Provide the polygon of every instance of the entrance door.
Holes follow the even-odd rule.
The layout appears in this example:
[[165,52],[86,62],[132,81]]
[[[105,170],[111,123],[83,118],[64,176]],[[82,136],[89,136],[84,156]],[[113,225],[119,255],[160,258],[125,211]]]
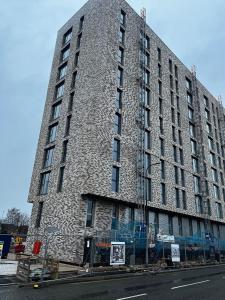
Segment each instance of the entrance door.
[[84,249],[83,260],[83,264],[90,263],[91,250],[92,246],[92,238],[85,238],[84,241]]

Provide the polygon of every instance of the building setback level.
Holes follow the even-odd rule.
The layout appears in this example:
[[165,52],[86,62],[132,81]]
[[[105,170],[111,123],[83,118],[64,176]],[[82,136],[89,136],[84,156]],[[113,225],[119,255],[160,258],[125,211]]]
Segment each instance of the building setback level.
[[[89,0],[58,32],[49,85],[38,145],[28,199],[33,205],[28,242],[29,248],[34,240],[41,236],[50,225],[59,228],[60,236],[52,238],[48,249],[49,253],[63,260],[80,264],[87,259],[87,249],[92,238],[120,229],[120,224],[147,221],[154,235],[159,232],[177,236],[203,235],[208,232],[218,238],[225,239],[225,216],[224,212],[225,190],[224,180],[225,170],[224,108],[196,78],[195,70],[189,71],[151,29],[139,15],[123,0]],[[143,217],[143,205],[148,206]]]

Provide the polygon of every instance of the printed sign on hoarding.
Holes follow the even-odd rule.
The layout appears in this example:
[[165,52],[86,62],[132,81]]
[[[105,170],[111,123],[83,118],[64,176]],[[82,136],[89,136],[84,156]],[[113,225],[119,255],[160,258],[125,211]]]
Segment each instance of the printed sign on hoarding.
[[171,244],[171,252],[172,262],[180,262],[180,255],[179,244]]
[[110,265],[120,265],[125,264],[125,242],[111,242],[110,259]]

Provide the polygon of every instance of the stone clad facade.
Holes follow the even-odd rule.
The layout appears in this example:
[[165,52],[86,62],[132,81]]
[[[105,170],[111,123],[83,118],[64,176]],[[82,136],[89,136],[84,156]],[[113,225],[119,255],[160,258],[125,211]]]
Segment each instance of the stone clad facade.
[[[53,239],[49,251],[63,260],[79,263],[83,262],[84,239],[95,235],[96,231],[111,231],[113,210],[116,209],[116,218],[121,222],[129,222],[138,217],[137,174],[137,152],[139,139],[138,116],[140,105],[139,93],[140,87],[140,31],[142,20],[124,0],[89,0],[58,32],[47,96],[35,161],[28,200],[33,204],[29,242],[41,235],[48,226],[54,226],[60,229],[61,237]],[[147,25],[146,32],[150,46],[145,51],[149,59],[149,64],[145,68],[149,74],[150,81],[147,85],[151,98],[146,108],[150,115],[150,123],[147,129],[150,136],[150,148],[145,150],[151,157],[151,192],[148,203],[150,224],[158,223],[158,227],[165,233],[169,233],[168,216],[173,219],[173,235],[189,234],[189,224],[191,219],[194,233],[198,231],[204,232],[204,213],[196,210],[196,196],[193,175],[200,176],[193,171],[189,113],[191,108],[195,110],[194,105],[188,105],[187,96],[187,78],[193,83],[193,75]],[[205,159],[209,192],[208,198],[211,206],[211,222],[214,233],[225,239],[225,231],[223,225],[225,220],[223,192],[224,184],[223,179],[225,168],[222,137],[221,117],[225,114],[217,100],[197,80],[198,96],[201,110]],[[214,166],[219,178],[216,183],[212,177],[207,127],[206,110],[208,111],[214,147],[211,151],[217,162]],[[119,192],[112,192],[112,169],[114,165],[119,171]],[[116,162],[112,155],[114,138],[120,143],[120,159]],[[121,118],[121,133],[115,133],[115,114]],[[116,108],[117,88],[122,94],[121,107]],[[220,197],[216,200],[213,193],[213,184],[218,186]],[[123,72],[122,85],[118,86],[118,67]],[[118,49],[123,51],[123,64],[118,62]],[[221,203],[222,216],[218,217],[216,202]],[[176,165],[179,178],[176,185],[174,175]],[[162,179],[162,165],[157,164],[164,160],[165,171]],[[164,156],[161,152],[160,139],[164,141]],[[165,199],[162,200],[162,182],[165,186]],[[178,190],[180,205],[177,205],[175,188]],[[124,33],[124,42],[120,43],[120,30]],[[56,135],[50,129],[57,125]],[[192,140],[198,144],[200,140],[195,136]],[[177,159],[174,158],[174,146],[176,147]],[[122,20],[121,10],[126,22],[121,24]],[[91,226],[87,223],[88,215],[91,219]],[[48,149],[52,149],[53,156],[49,155]],[[204,96],[208,103],[208,109],[205,105]],[[88,205],[92,210],[92,215],[89,214]],[[58,115],[55,108],[59,104]],[[65,54],[69,48],[69,57]],[[193,101],[197,101],[193,92]],[[42,180],[46,175],[49,180]],[[171,92],[174,100],[171,100]],[[161,81],[161,92],[159,85]]]

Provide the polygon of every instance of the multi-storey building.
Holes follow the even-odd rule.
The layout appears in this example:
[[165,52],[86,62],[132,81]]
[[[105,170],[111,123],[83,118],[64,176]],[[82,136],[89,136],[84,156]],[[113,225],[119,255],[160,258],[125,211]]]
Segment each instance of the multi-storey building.
[[[155,232],[161,232],[178,236],[189,235],[201,235],[210,230],[216,236],[225,239],[225,220],[224,207],[225,195],[224,108],[196,78],[194,71],[189,71],[175,55],[145,23],[144,16],[140,17],[124,0],[89,0],[58,32],[49,86],[28,200],[33,206],[29,234],[33,236],[43,233],[48,226],[54,226],[60,229],[61,238],[53,238],[50,247],[61,259],[81,263],[87,242],[99,231],[115,230],[120,222],[128,223],[142,218],[141,208],[144,202],[147,207],[147,220]],[[66,243],[62,236],[68,236]]]

